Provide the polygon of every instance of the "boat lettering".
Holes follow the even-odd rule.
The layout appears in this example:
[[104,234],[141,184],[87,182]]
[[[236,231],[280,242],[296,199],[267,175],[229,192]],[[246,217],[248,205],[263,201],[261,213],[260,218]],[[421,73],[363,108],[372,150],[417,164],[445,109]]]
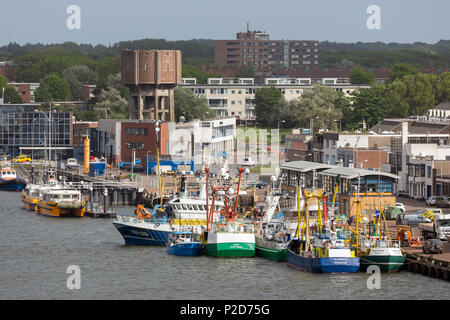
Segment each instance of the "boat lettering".
[[143,231],[141,231],[131,230],[131,234],[132,233],[135,235],[146,237],[148,237],[149,236],[147,232]]

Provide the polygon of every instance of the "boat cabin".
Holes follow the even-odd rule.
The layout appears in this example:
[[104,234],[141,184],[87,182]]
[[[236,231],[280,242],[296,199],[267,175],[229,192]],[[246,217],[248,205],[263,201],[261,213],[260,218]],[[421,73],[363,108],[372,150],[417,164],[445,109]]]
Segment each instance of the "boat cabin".
[[17,177],[16,171],[10,168],[5,168],[0,170],[0,179],[5,180],[7,180],[16,179]]

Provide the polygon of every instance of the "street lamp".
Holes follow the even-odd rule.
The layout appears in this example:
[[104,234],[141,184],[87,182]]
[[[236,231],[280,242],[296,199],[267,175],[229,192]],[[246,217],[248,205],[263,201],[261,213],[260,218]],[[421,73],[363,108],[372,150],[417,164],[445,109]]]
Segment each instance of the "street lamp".
[[284,123],[287,121],[283,120],[279,120],[281,121],[278,121],[278,132],[280,128],[280,123]]

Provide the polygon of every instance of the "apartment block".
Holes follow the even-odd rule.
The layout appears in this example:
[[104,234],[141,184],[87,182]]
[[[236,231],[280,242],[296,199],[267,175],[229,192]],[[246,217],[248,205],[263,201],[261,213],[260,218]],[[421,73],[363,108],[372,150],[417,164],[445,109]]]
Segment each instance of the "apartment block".
[[[310,78],[307,83],[302,83],[298,80],[294,81],[286,81],[289,79],[271,79],[264,84],[255,84],[254,78],[228,78],[209,78],[206,84],[194,84],[193,78],[184,78],[180,87],[191,89],[194,93],[205,97],[211,109],[215,110],[217,116],[226,118],[232,116],[239,118],[241,120],[255,120],[255,115],[254,102],[256,90],[265,87],[277,87],[287,101],[299,98],[305,90],[314,88]],[[363,88],[370,88],[370,85],[356,85],[333,83],[322,83],[330,87],[336,91],[343,92],[345,96],[351,96],[354,91]]]
[[257,70],[269,66],[299,67],[300,66],[318,65],[319,61],[319,42],[315,40],[271,40],[269,33],[258,31],[237,32],[235,40],[215,40],[214,47],[214,53],[215,63],[217,67],[234,66],[246,66]]

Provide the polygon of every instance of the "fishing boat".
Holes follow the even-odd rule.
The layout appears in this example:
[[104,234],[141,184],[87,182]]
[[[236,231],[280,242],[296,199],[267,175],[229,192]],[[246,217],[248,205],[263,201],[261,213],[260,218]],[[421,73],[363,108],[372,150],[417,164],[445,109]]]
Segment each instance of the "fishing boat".
[[399,271],[403,265],[406,257],[401,251],[400,247],[401,247],[400,241],[391,239],[388,231],[386,222],[383,211],[381,211],[377,219],[373,222],[373,227],[369,225],[363,232],[357,234],[363,239],[357,242],[357,254],[360,259],[361,267],[361,271],[366,271],[369,266],[374,265],[379,267],[381,272],[385,272],[387,273]]
[[359,248],[359,253],[358,255],[360,259],[361,271],[366,271],[369,266],[374,265],[378,266],[381,272],[386,272],[386,273],[399,271],[405,261],[405,256],[401,251],[399,241],[386,239],[382,240],[376,239],[367,239],[367,241],[362,240],[362,244]]
[[18,177],[16,171],[13,169],[9,167],[5,167],[5,168],[0,169],[0,190],[11,191],[19,191],[24,189],[26,185],[26,182],[22,179]]
[[249,222],[246,222],[241,219],[234,219],[229,221],[216,221],[213,225],[213,229],[205,234],[206,236],[206,247],[205,251],[208,256],[219,257],[251,257],[255,256],[255,238],[253,225]]
[[192,230],[188,231],[175,231],[170,234],[168,238],[167,247],[167,253],[174,255],[183,256],[198,256],[202,254],[203,248],[203,242],[197,239],[197,234]]
[[[239,175],[239,180],[233,208],[228,205],[228,195],[233,193],[230,186],[211,186],[213,194],[211,206],[208,203],[208,197],[206,197],[207,218],[206,221],[207,230],[202,235],[203,242],[205,243],[205,251],[208,256],[221,257],[253,257],[255,254],[255,239],[254,228],[252,221],[236,217],[236,209],[238,205],[240,183],[243,170],[241,167]],[[215,212],[216,197],[218,193],[223,193],[225,197],[224,205],[224,209]],[[209,190],[208,178],[210,169],[206,168],[206,190]],[[217,212],[219,216],[217,219]]]
[[[301,193],[300,186],[298,186],[298,225],[295,239],[289,241],[287,247],[287,262],[288,266],[304,271],[322,273],[353,273],[358,271],[360,267],[360,263],[359,258],[355,256],[355,252],[350,248],[350,243],[341,237],[338,237],[336,232],[329,229],[322,229],[321,208],[321,203],[322,195],[320,191],[305,192],[305,197],[304,214],[301,216],[301,209],[300,201]],[[316,199],[318,211],[317,214],[316,230],[315,234],[311,238],[310,229],[309,209],[310,203],[309,199]]]
[[37,205],[37,213],[42,215],[54,217],[83,217],[85,210],[85,203],[83,202],[81,193],[79,190],[64,188],[44,188],[42,191],[42,197],[38,200]]
[[126,245],[156,245],[163,246],[167,244],[169,235],[172,231],[172,227],[169,222],[168,207],[161,205],[155,205],[151,214],[141,205],[138,205],[135,211],[136,216],[117,215],[116,219],[113,224],[122,236],[124,239]]
[[266,222],[262,222],[257,225],[255,236],[255,252],[256,256],[257,256],[277,261],[286,261],[287,258],[286,253],[287,244],[289,237],[283,222],[279,221],[268,221]]
[[286,261],[286,251],[287,243],[290,237],[284,224],[283,217],[283,212],[279,212],[275,217],[274,213],[278,206],[280,196],[273,196],[269,206],[263,217],[263,220],[255,222],[255,254],[257,256],[277,261]]

